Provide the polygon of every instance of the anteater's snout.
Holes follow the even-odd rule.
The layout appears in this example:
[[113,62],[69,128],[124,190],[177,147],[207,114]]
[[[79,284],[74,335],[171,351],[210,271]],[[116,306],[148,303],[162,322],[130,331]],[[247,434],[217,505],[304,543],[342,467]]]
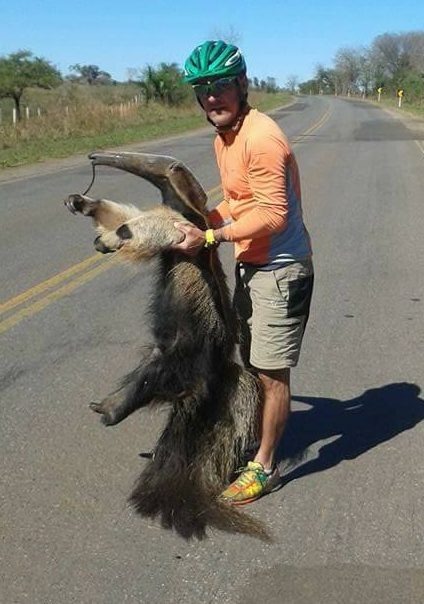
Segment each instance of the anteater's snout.
[[101,239],[101,236],[98,236],[94,241],[94,246],[96,250],[97,251],[104,254],[111,253],[112,253],[117,250],[115,250],[111,249],[105,245]]

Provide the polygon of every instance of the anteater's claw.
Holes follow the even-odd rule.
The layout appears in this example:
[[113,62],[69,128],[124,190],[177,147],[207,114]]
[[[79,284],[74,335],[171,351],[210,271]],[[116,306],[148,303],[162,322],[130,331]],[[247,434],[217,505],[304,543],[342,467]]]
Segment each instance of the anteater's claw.
[[116,424],[118,421],[114,414],[106,411],[101,403],[90,402],[89,408],[96,413],[101,414],[101,421],[104,425],[109,426]]
[[80,194],[70,194],[66,200],[65,198],[64,204],[71,213],[76,214],[81,211],[82,207],[82,203],[84,200]]

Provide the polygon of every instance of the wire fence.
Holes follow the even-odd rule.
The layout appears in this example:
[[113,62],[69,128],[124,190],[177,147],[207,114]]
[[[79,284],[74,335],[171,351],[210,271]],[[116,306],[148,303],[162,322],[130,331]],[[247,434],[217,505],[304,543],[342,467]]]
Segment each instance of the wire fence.
[[[82,111],[80,106],[65,105],[55,109],[47,108],[38,105],[24,104],[21,108],[21,115],[19,120],[18,115],[18,110],[14,107],[7,107],[9,108],[0,107],[0,125],[17,127],[20,122],[43,118],[53,114],[57,117],[57,113],[61,114],[64,120],[69,119],[70,115]],[[115,104],[109,105],[101,105],[102,109],[110,114],[125,117],[135,112],[142,101],[141,95],[134,95],[133,99]]]

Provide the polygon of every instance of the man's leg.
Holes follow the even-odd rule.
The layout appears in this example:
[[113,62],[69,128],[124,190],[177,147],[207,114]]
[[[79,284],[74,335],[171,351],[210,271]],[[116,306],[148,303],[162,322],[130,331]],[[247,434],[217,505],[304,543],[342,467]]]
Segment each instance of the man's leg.
[[[249,267],[242,267],[237,283],[235,300],[242,322],[250,330],[249,363],[256,371],[263,385],[264,393],[260,439],[260,446],[253,461],[249,461],[239,476],[222,494],[222,498],[232,504],[241,505],[255,500],[274,489],[280,481],[274,458],[276,449],[285,429],[290,412],[290,367],[297,365],[302,339],[308,316],[313,284],[313,268],[310,259],[271,271],[262,271]],[[250,301],[250,305],[240,304],[240,293]],[[261,367],[286,367],[283,369],[257,369]],[[245,349],[243,359],[247,356]]]
[[264,397],[260,437],[260,446],[253,461],[261,463],[266,470],[270,470],[273,468],[275,451],[284,432],[290,412],[291,397],[290,388],[290,368],[271,371],[259,370],[258,375],[262,383],[264,391]]
[[236,480],[222,493],[221,497],[230,503],[237,505],[247,504],[266,493],[271,492],[280,482],[278,468],[274,467],[274,459],[275,451],[286,426],[290,411],[291,396],[290,391],[290,368],[285,369],[268,371],[263,370],[259,371],[258,375],[263,385],[263,402],[260,431],[260,446],[253,461],[248,462],[247,466]]

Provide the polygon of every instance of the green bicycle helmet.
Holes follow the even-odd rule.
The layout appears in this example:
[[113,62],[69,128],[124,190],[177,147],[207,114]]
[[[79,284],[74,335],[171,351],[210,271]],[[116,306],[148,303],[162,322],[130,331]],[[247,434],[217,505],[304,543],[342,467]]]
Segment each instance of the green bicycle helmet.
[[246,64],[240,50],[234,45],[219,41],[207,41],[196,47],[185,62],[185,81],[192,84],[205,79],[236,76],[246,73]]

